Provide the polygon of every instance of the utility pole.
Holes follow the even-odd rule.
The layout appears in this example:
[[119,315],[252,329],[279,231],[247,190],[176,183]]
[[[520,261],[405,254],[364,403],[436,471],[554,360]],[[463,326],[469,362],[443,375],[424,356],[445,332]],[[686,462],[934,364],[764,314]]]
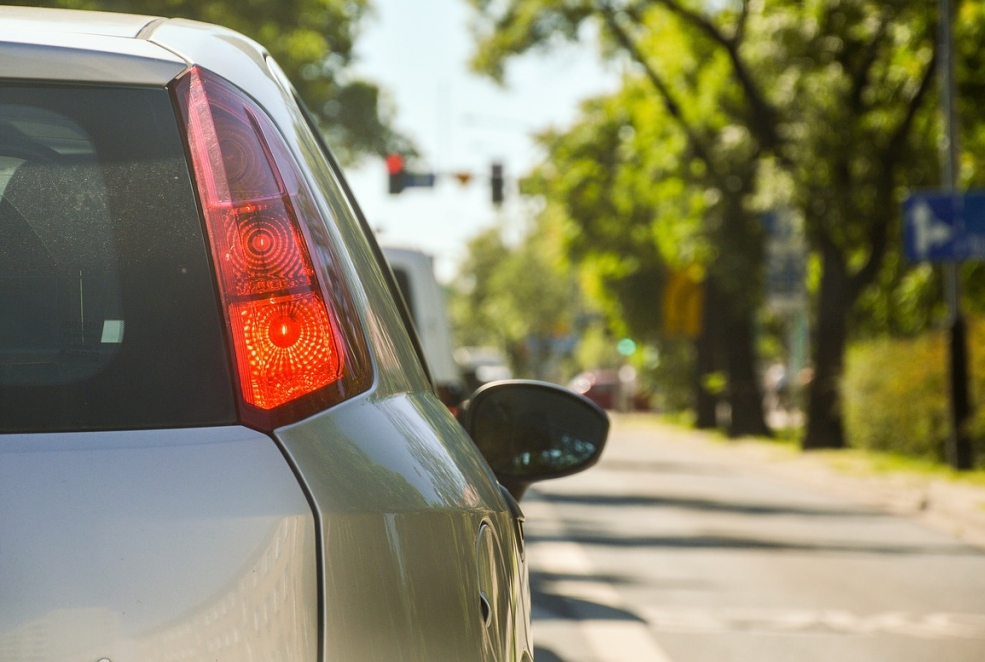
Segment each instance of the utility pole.
[[[961,310],[958,260],[950,260],[944,264],[945,296],[948,305],[950,338],[949,347],[951,411],[951,428],[946,451],[948,462],[954,469],[967,470],[972,468],[973,462],[971,445],[966,426],[971,414],[967,368],[968,363],[966,329]],[[953,21],[952,10],[953,0],[940,0],[939,72],[944,126],[944,138],[942,146],[942,184],[945,191],[955,197],[955,204],[958,205],[958,161],[959,149],[956,116],[956,96],[953,59]]]

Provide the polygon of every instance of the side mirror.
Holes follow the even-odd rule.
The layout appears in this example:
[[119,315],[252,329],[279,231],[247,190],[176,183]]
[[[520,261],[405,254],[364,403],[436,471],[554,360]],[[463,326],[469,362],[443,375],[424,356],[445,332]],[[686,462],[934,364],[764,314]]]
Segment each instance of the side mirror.
[[603,450],[610,425],[608,417],[602,409],[588,399],[565,388],[550,383],[526,380],[510,380],[490,383],[477,390],[463,408],[459,418],[502,484],[519,500],[528,486],[537,481],[570,475],[588,468],[597,462]]

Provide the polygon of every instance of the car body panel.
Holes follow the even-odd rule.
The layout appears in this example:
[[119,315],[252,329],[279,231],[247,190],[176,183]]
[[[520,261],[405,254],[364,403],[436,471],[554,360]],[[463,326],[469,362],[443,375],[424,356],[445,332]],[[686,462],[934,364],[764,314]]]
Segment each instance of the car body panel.
[[165,49],[146,40],[133,38],[153,19],[126,15],[104,15],[94,25],[83,19],[91,12],[47,10],[33,10],[29,12],[22,8],[0,7],[0,78],[17,79],[41,79],[82,83],[124,82],[128,84],[164,86],[186,67],[186,62]]
[[[340,405],[327,413],[277,431],[277,435],[307,486],[322,524],[327,659],[396,660],[518,659],[523,649],[530,649],[525,590],[527,571],[517,556],[511,515],[501,509],[502,497],[487,464],[472,451],[471,443],[449,411],[428,393],[387,396],[373,395]],[[480,598],[481,584],[496,586],[493,608],[499,628],[484,627]],[[478,545],[491,545],[495,560],[480,567]],[[492,654],[516,646],[506,657]],[[478,536],[483,527],[489,529],[484,542]],[[491,643],[508,636],[509,642]]]
[[5,662],[50,661],[208,659],[233,662],[264,651],[295,650],[299,659],[315,659],[317,642],[314,517],[305,496],[277,445],[267,436],[240,426],[184,430],[2,435],[0,441],[0,656]]
[[140,37],[171,51],[187,61],[219,74],[254,97],[266,111],[276,115],[275,122],[282,129],[288,126],[281,91],[268,70],[266,50],[259,44],[240,33],[218,26],[185,19],[170,19],[152,24]]
[[5,6],[0,8],[1,24],[14,28],[19,32],[57,33],[62,36],[83,34],[88,35],[135,39],[149,23],[159,19],[151,16],[106,12],[91,12],[57,9]]
[[[267,435],[240,427],[132,432],[0,435],[0,660],[37,660],[17,651],[40,638],[43,660],[108,659],[117,662],[164,659],[264,659],[272,638],[256,639],[252,633],[282,631],[281,654],[292,660],[518,660],[531,655],[527,569],[518,552],[517,525],[495,477],[465,432],[437,399],[384,272],[381,255],[337,167],[295,102],[291,86],[260,45],[235,32],[191,21],[119,19],[96,16],[96,36],[81,28],[26,44],[11,35],[17,26],[0,27],[0,78],[163,86],[195,63],[239,86],[269,114],[302,168],[325,223],[318,236],[334,249],[371,352],[374,383],[370,391]],[[275,587],[251,586],[252,578],[278,558],[290,566]],[[301,614],[297,625],[271,620],[279,605]],[[92,50],[72,66],[66,43]],[[30,570],[33,549],[43,549],[41,566]],[[243,654],[243,641],[257,643],[252,654]],[[65,24],[90,14],[67,12]],[[48,458],[58,470],[46,475]],[[483,593],[491,614],[483,614]]]

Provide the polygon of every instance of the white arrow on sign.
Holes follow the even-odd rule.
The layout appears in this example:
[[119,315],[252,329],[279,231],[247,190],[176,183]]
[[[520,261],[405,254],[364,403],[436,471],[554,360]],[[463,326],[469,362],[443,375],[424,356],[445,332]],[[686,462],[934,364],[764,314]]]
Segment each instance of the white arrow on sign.
[[950,240],[953,232],[952,228],[946,223],[937,218],[927,201],[921,200],[916,204],[911,213],[912,224],[914,229],[914,247],[918,257],[926,257],[933,246],[946,243]]

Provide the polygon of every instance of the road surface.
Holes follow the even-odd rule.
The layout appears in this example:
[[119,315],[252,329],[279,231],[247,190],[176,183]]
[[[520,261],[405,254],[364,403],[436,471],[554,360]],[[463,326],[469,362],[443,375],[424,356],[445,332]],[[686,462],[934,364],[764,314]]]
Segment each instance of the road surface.
[[624,418],[616,427],[601,463],[584,474],[536,485],[523,500],[533,589],[536,662],[918,662],[982,662],[985,658],[985,553],[980,547],[927,527],[912,518],[896,516],[773,468],[767,469],[733,452],[727,443],[711,443],[679,429]]

